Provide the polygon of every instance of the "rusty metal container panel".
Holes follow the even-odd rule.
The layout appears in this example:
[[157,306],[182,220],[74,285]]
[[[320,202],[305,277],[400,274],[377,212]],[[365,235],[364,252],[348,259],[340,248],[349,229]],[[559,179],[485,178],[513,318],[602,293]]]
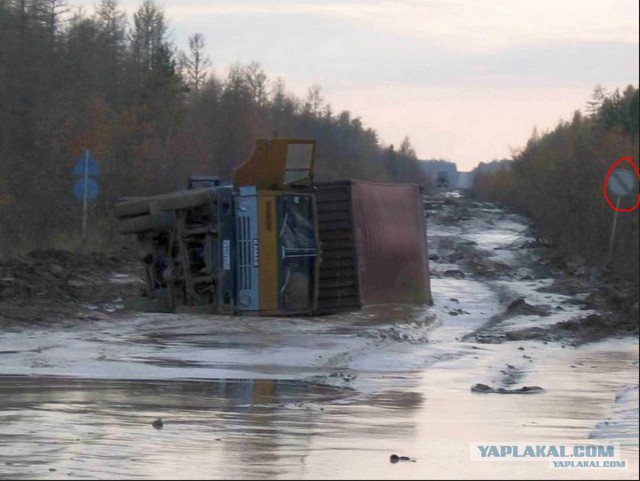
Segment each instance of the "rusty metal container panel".
[[318,311],[322,313],[358,308],[367,305],[386,303],[431,303],[431,297],[427,259],[426,228],[420,186],[412,184],[393,184],[375,183],[353,180],[317,183],[303,189],[315,193],[319,235],[322,246]]
[[406,303],[419,304],[432,303],[429,280],[426,229],[421,190],[420,186],[415,184],[388,184],[352,181],[351,186],[351,197],[357,257],[361,301],[363,305],[369,305],[387,303]]

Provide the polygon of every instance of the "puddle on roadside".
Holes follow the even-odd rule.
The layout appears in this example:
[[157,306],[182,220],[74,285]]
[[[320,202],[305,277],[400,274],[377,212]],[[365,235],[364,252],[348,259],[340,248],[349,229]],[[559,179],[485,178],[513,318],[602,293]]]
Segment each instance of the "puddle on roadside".
[[[316,437],[341,438],[359,433],[364,437],[402,438],[415,429],[412,417],[423,402],[421,395],[394,390],[372,397],[359,395],[353,389],[296,381],[256,379],[146,381],[124,380],[104,380],[52,377],[2,376],[0,382],[0,479],[82,478],[116,479],[143,477],[175,479],[269,477],[294,472],[307,455]],[[151,424],[160,417],[164,425],[158,429]]]

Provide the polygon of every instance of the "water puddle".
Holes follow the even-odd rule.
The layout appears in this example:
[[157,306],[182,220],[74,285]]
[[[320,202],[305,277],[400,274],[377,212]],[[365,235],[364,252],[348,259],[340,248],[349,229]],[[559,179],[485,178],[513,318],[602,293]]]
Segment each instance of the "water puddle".
[[411,415],[423,404],[420,394],[398,391],[383,392],[371,397],[357,396],[355,390],[305,382],[276,380],[128,381],[44,377],[0,376],[0,397],[3,401],[0,413],[0,472],[5,479],[62,478],[127,479],[140,477],[172,479],[268,477],[299,473],[317,437],[342,439],[349,437],[400,439],[416,428]]

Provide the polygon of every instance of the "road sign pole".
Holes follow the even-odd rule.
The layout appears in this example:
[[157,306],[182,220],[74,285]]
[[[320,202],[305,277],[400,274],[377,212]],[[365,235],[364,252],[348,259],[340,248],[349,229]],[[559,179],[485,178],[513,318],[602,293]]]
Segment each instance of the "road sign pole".
[[88,164],[89,156],[89,149],[85,150],[84,163],[84,184],[83,207],[82,235],[83,245],[86,239],[87,215],[88,189],[88,172],[89,168]]
[[93,178],[99,176],[99,168],[89,149],[86,149],[80,156],[72,171],[73,175],[78,177],[73,186],[73,194],[76,199],[82,202],[82,219],[81,242],[83,249],[86,242],[87,236],[88,212],[88,202],[95,200],[98,195],[99,190],[97,182]]
[[609,265],[611,260],[615,235],[616,228],[618,216],[619,212],[621,196],[617,196],[616,205],[616,209],[614,214],[614,218],[613,222],[608,251],[606,265]]

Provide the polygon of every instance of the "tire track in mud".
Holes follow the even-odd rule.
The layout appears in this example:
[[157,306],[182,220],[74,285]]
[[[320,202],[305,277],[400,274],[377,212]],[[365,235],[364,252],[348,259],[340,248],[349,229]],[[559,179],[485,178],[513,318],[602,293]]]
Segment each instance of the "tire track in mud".
[[453,278],[477,281],[495,293],[501,308],[499,312],[487,317],[485,322],[463,335],[462,340],[489,343],[527,340],[558,341],[573,345],[609,336],[612,332],[621,334],[637,332],[637,326],[621,320],[615,313],[609,312],[601,301],[603,285],[592,273],[589,278],[573,277],[571,273],[560,270],[555,265],[558,261],[545,250],[549,244],[536,238],[535,228],[522,217],[491,206],[462,198],[454,198],[445,203],[441,211],[432,216],[432,223],[428,223],[428,228],[435,228],[436,233],[430,237],[430,246],[435,246],[435,252],[430,252],[432,273],[442,278]]
[[[332,332],[353,340],[346,348],[322,358],[322,363],[317,367],[325,372],[306,378],[309,382],[334,386],[353,386],[356,380],[360,390],[371,391],[365,387],[370,383],[375,384],[375,379],[389,377],[406,378],[403,372],[408,371],[399,358],[396,363],[383,366],[368,364],[371,357],[382,357],[398,350],[415,352],[421,346],[429,342],[428,336],[438,325],[437,318],[429,313],[428,309],[404,306],[374,306],[358,312],[340,315],[340,327],[333,328]],[[376,319],[372,326],[367,319]]]

